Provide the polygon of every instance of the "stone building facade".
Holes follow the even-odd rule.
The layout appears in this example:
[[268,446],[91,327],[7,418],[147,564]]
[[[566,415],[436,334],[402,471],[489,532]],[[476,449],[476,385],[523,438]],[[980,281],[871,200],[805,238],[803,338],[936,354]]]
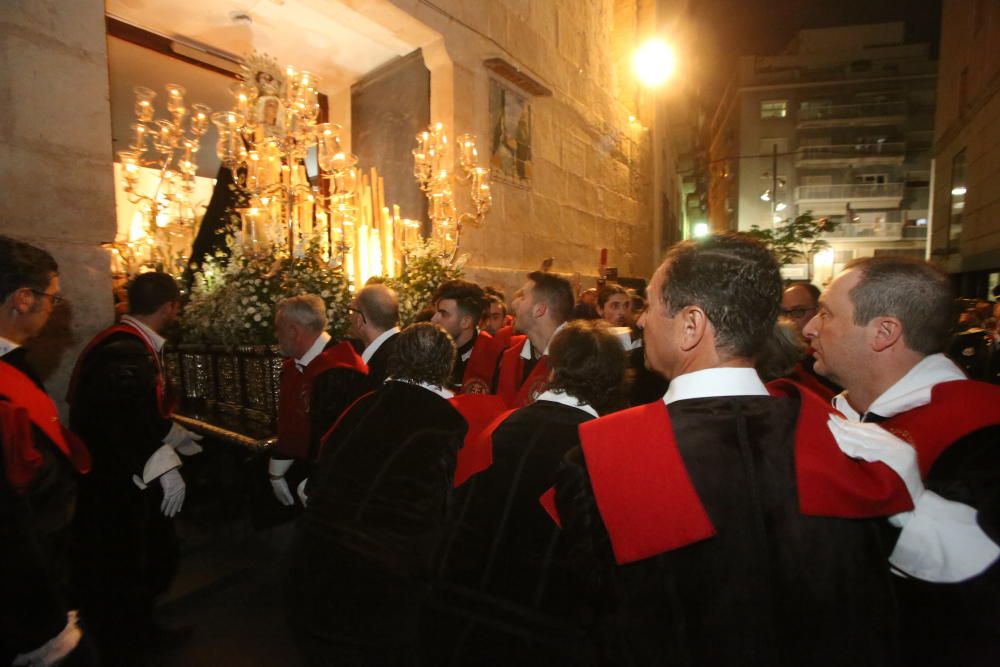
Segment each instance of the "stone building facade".
[[934,149],[932,230],[929,243],[931,258],[955,276],[962,294],[971,297],[985,297],[1000,279],[1000,110],[1000,6],[987,0],[945,0],[942,9],[942,26]]
[[[665,8],[684,4],[651,0],[342,0],[259,3],[270,11],[309,10],[311,16],[332,5],[354,12],[420,49],[430,75],[430,116],[445,123],[453,137],[465,131],[489,137],[489,83],[498,76],[483,63],[496,58],[552,93],[531,95],[511,79],[500,82],[531,100],[532,178],[528,186],[498,181],[493,187],[494,207],[483,227],[465,233],[462,251],[468,253],[467,276],[511,291],[547,258],[554,258],[553,270],[587,284],[595,276],[602,247],[621,276],[648,277],[667,239],[678,235],[663,225],[676,225],[679,199],[673,155],[665,141],[654,168],[651,128],[659,121],[654,97],[642,97],[632,80],[631,54],[638,41],[662,27]],[[116,238],[115,193],[106,9],[135,7],[134,3],[94,0],[13,0],[0,4],[0,90],[5,106],[0,122],[0,232],[46,247],[60,262],[64,291],[73,304],[64,323],[49,330],[38,359],[48,361],[48,382],[53,395],[61,395],[73,360],[84,342],[113,317],[108,250],[101,246]],[[350,99],[331,94],[331,120],[350,120]],[[208,26],[197,37],[209,46],[213,35]],[[225,9],[236,3],[220,0],[208,6]]]

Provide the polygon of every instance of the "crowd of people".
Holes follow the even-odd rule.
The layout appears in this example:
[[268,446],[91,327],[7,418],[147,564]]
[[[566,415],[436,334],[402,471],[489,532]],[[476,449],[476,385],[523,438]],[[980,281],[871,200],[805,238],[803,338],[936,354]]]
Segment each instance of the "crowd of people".
[[[852,261],[822,292],[809,283],[783,283],[774,255],[753,239],[732,233],[672,246],[643,295],[611,283],[576,294],[568,281],[550,272],[532,272],[508,304],[502,293],[461,279],[441,284],[420,321],[400,329],[396,294],[376,281],[357,290],[351,303],[349,338],[332,340],[322,298],[303,294],[277,303],[274,330],[283,357],[276,438],[266,471],[275,503],[300,509],[288,553],[283,616],[307,665],[994,665],[1000,658],[1000,391],[945,355],[957,349],[955,302],[948,277],[928,263],[894,256]],[[25,359],[23,345],[40,332],[60,297],[58,268],[47,252],[0,236],[0,442],[4,448],[0,495],[1,560],[8,584],[0,610],[0,665],[143,664],[150,652],[184,637],[153,622],[154,600],[169,586],[179,559],[173,524],[187,497],[182,462],[209,444],[176,423],[162,367],[163,331],[180,316],[181,293],[165,273],[141,274],[129,284],[127,315],[89,342],[77,361],[69,391],[69,425],[61,426],[54,403]]]

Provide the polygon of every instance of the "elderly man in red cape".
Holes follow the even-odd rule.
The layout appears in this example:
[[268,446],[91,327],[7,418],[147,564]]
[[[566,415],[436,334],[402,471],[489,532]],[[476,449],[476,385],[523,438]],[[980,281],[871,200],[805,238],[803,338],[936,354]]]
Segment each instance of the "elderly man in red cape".
[[899,532],[890,561],[900,576],[894,578],[901,609],[905,664],[929,665],[1000,665],[1000,447],[1000,387],[967,379],[960,369],[944,355],[953,321],[953,297],[949,277],[926,262],[893,256],[859,259],[849,264],[821,296],[819,312],[803,329],[815,351],[817,371],[844,387],[833,403],[851,422],[862,422],[855,429],[868,437],[842,442],[845,453],[892,464],[900,452],[915,451],[924,491],[918,495],[915,511],[892,519]]
[[768,390],[753,370],[753,357],[775,325],[782,283],[777,264],[768,249],[746,237],[727,235],[675,245],[651,280],[648,311],[640,318],[648,364],[672,381],[663,399],[580,425],[581,447],[568,453],[557,489],[558,512],[583,570],[592,573],[600,623],[595,633],[609,662],[634,665],[831,666],[895,664],[896,614],[880,518],[913,507],[904,481],[885,465],[860,463],[842,454],[826,425],[833,411],[814,395],[787,381]]
[[326,329],[328,321],[324,301],[317,295],[303,295],[284,299],[276,305],[275,330],[280,350],[285,357],[281,370],[278,421],[278,440],[269,462],[268,473],[274,496],[284,506],[294,506],[295,498],[285,476],[295,463],[300,463],[295,475],[299,480],[307,477],[311,463],[318,459],[320,439],[349,405],[367,390],[367,367],[349,342],[335,343]]

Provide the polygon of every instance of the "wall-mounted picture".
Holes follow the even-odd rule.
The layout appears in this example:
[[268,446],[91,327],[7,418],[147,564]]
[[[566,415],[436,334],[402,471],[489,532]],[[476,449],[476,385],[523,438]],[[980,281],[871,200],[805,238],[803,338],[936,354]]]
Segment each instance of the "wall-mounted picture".
[[491,155],[491,166],[494,177],[519,185],[526,186],[530,185],[532,174],[531,111],[529,99],[491,78],[490,87]]

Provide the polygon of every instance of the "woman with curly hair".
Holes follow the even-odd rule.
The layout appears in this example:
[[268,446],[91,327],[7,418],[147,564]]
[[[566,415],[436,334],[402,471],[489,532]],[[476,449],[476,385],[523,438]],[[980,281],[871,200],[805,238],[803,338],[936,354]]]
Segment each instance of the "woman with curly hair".
[[394,352],[388,363],[389,376],[384,385],[353,403],[325,437],[322,453],[307,487],[307,509],[299,523],[290,558],[287,616],[307,665],[410,665],[414,659],[417,617],[429,573],[430,559],[440,536],[451,494],[456,454],[466,432],[466,422],[447,400],[452,394],[446,390],[455,356],[454,342],[442,328],[432,323],[416,323],[398,334]]
[[477,444],[492,449],[492,465],[463,483],[457,490],[455,518],[438,560],[439,575],[430,613],[424,618],[422,630],[426,664],[588,664],[592,659],[588,634],[573,621],[581,604],[579,592],[583,588],[568,567],[568,555],[559,530],[540,504],[539,497],[554,485],[562,455],[578,444],[577,427],[582,423],[622,407],[626,354],[619,340],[602,321],[572,321],[555,335],[549,349],[551,372],[548,387],[532,404],[503,415]]

